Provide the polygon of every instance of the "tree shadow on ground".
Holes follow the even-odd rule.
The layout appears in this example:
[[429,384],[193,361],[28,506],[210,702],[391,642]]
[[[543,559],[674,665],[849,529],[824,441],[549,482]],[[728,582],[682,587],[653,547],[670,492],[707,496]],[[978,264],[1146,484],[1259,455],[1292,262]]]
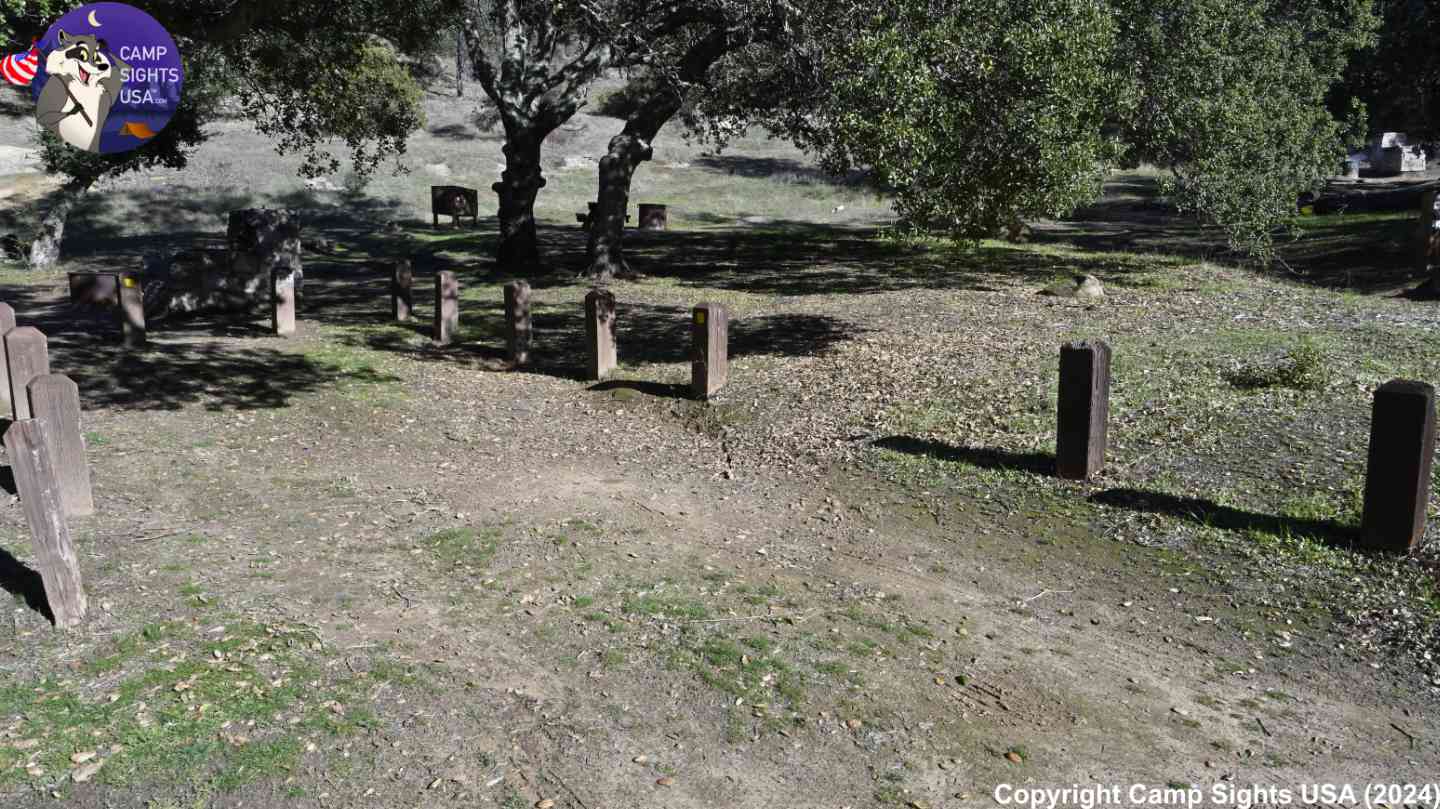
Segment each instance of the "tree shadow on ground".
[[366,369],[347,369],[299,355],[266,348],[241,348],[211,343],[154,343],[143,352],[129,353],[110,347],[68,347],[58,355],[81,390],[84,406],[147,409],[177,409],[188,403],[202,402],[207,410],[285,408],[295,396],[334,384],[341,379],[380,384],[399,381],[395,377]]
[[1055,457],[1047,453],[1016,453],[996,449],[956,446],[942,442],[900,435],[896,435],[873,440],[872,446],[914,456],[928,457],[947,462],[954,462],[986,469],[1022,472],[1052,477],[1055,473]]
[[[40,297],[43,287],[0,287],[0,298],[16,308],[19,324],[38,327],[47,337],[51,372],[66,374],[78,385],[84,408],[177,409],[189,403],[203,403],[208,410],[284,408],[295,396],[330,385],[341,379],[370,383],[398,382],[398,378],[366,369],[350,369],[281,349],[283,338],[272,337],[259,312],[174,319],[151,330],[152,338],[144,348],[125,349],[115,318],[72,309],[66,301]],[[206,336],[257,337],[272,343],[240,346],[207,340]]]
[[1108,260],[1045,255],[1022,249],[983,246],[972,250],[911,247],[875,239],[873,230],[798,223],[748,229],[666,232],[627,241],[627,254],[636,270],[649,276],[667,279],[685,286],[722,289],[765,295],[790,296],[863,294],[921,289],[993,291],[997,282],[1043,283],[1065,274],[1090,273],[1110,282],[1132,271]]
[[440,126],[427,130],[427,134],[439,138],[458,141],[502,141],[504,137],[503,133],[482,131],[472,124],[468,123],[453,123]]
[[[340,337],[347,344],[409,355],[417,359],[473,364],[477,360],[490,365],[503,364],[507,339],[503,300],[477,306],[474,301],[461,301],[460,343],[440,348],[416,339],[417,335],[431,336],[429,320],[393,325],[383,313],[378,319],[387,323],[387,328],[351,331]],[[801,356],[819,354],[864,332],[852,323],[824,315],[778,314],[730,321],[729,356],[733,359],[751,356]],[[615,330],[618,359],[626,365],[681,363],[689,361],[691,346],[690,310],[683,307],[621,302],[617,305]],[[534,305],[531,312],[532,348],[525,370],[578,380],[586,379],[589,359],[585,336],[583,299],[568,305]],[[354,318],[339,309],[328,316],[354,326]],[[377,295],[379,290],[372,285],[367,288]],[[370,300],[366,293],[357,296]]]
[[27,607],[43,616],[53,624],[55,619],[44,590],[43,580],[40,573],[21,562],[3,548],[0,548],[0,587],[17,599],[23,600]]
[[[1391,291],[1424,276],[1417,271],[1414,250],[1415,213],[1425,187],[1413,183],[1375,182],[1363,186],[1333,181],[1313,206],[1317,216],[1299,216],[1293,221],[1300,238],[1277,237],[1277,253],[1289,271],[1284,277],[1293,282],[1313,286],[1373,292]],[[1229,246],[1223,230],[1177,211],[1160,193],[1158,177],[1123,176],[1106,182],[1104,197],[1058,221],[1037,222],[1031,241],[1040,245],[1068,245],[1087,251],[1167,255],[1233,266],[1256,268],[1254,260]]]
[[692,398],[692,392],[688,385],[660,383],[651,381],[611,379],[590,386],[588,390],[595,392],[610,392],[620,390],[634,391],[638,393],[659,398]]
[[[299,190],[285,194],[261,197],[237,191],[199,192],[192,188],[161,187],[145,190],[129,190],[122,197],[95,193],[86,195],[70,218],[65,239],[65,259],[71,271],[133,269],[138,270],[145,255],[168,256],[190,249],[224,249],[229,211],[256,207],[286,209],[298,212],[302,228],[302,241],[320,236],[345,243],[352,253],[363,254],[376,249],[382,255],[394,251],[397,241],[408,246],[410,238],[384,229],[403,213],[399,200],[375,199],[346,192]],[[144,231],[139,233],[131,223],[137,211],[143,212]]]
[[761,178],[806,185],[827,185],[841,187],[861,187],[869,182],[870,173],[860,170],[853,170],[843,175],[832,174],[805,162],[792,158],[766,157],[754,157],[732,154],[702,156],[692,159],[691,165],[711,172],[750,178]]
[[1221,505],[1210,500],[1128,488],[1113,488],[1092,494],[1089,499],[1093,503],[1147,513],[1167,515],[1199,524],[1242,533],[1252,531],[1283,537],[1307,537],[1335,547],[1351,548],[1357,539],[1354,529],[1332,521],[1296,518],[1258,513]]

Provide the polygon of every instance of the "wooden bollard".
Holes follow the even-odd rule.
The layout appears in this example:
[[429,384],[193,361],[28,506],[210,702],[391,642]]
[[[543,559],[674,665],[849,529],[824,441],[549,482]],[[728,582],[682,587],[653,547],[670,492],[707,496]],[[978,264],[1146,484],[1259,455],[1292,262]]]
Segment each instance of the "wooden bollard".
[[22,507],[31,532],[33,545],[49,608],[57,626],[63,628],[75,627],[83,620],[87,606],[78,563],[66,521],[44,425],[38,420],[29,418],[14,422],[6,432],[3,439],[10,461]]
[[272,329],[273,334],[287,337],[296,334],[296,281],[294,271],[278,269],[272,271],[271,279]]
[[1374,395],[1361,528],[1361,543],[1368,549],[1407,554],[1421,539],[1425,531],[1435,436],[1435,389],[1427,383],[1397,379],[1382,385]]
[[614,294],[608,290],[598,288],[590,290],[585,299],[585,331],[589,358],[588,379],[603,380],[613,372],[617,364],[617,351],[615,337],[615,323],[616,301]]
[[43,424],[50,457],[53,465],[61,503],[66,516],[85,516],[95,513],[88,463],[86,459],[80,424],[80,400],[77,385],[68,376],[61,374],[44,374],[35,377],[27,384],[32,417]]
[[728,313],[723,305],[715,303],[702,303],[693,309],[691,322],[692,344],[692,392],[696,398],[707,399],[719,391],[726,383],[728,376]]
[[25,326],[12,329],[5,334],[4,341],[8,375],[8,384],[13,415],[16,421],[32,418],[27,384],[35,377],[49,373],[48,342],[44,334],[34,327]]
[[1056,457],[1056,470],[1059,477],[1084,480],[1093,476],[1103,467],[1107,444],[1111,351],[1105,342],[1097,340],[1067,343],[1061,347],[1058,401]]
[[114,273],[78,272],[69,272],[68,280],[71,305],[76,307],[114,309],[119,307],[119,275]]
[[412,267],[409,260],[398,260],[392,264],[390,287],[393,317],[396,322],[407,322],[411,320],[413,305],[413,294],[412,290],[413,276]]
[[1440,291],[1440,192],[1431,191],[1422,195],[1420,210],[1420,220],[1417,233],[1418,251],[1418,269],[1422,272],[1432,273],[1431,285]]
[[433,338],[438,345],[447,345],[452,342],[458,329],[458,304],[459,286],[453,271],[438,271],[435,276],[435,294]]
[[9,370],[3,343],[3,336],[15,328],[16,320],[13,308],[8,304],[0,302],[0,417],[8,418],[14,413],[9,384]]
[[522,366],[528,363],[532,342],[532,330],[530,310],[530,300],[531,288],[526,281],[516,281],[504,286],[504,299],[507,336],[507,357],[514,366]]
[[139,347],[145,345],[147,340],[147,330],[144,310],[143,289],[139,274],[126,272],[120,274],[118,292],[121,324],[124,344],[127,347]]

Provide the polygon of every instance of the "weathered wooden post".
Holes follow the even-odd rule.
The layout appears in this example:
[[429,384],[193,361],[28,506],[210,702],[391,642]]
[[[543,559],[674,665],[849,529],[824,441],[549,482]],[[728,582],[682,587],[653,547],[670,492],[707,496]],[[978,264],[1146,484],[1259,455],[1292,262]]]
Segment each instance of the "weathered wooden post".
[[410,260],[396,260],[392,265],[390,287],[392,302],[392,309],[394,320],[398,322],[407,322],[411,319],[413,307],[413,294],[412,290],[413,276]]
[[530,311],[530,297],[531,289],[528,283],[522,280],[506,284],[504,288],[504,298],[507,335],[507,352],[509,361],[515,366],[522,366],[528,363],[532,342],[532,329]]
[[692,392],[697,398],[707,399],[719,391],[726,383],[728,376],[728,312],[721,303],[700,303],[692,312]]
[[1418,270],[1431,274],[1431,287],[1440,292],[1440,192],[1430,191],[1421,196],[1420,219],[1417,235],[1418,249]]
[[1103,467],[1107,443],[1111,350],[1104,341],[1094,340],[1067,343],[1061,347],[1058,402],[1056,458],[1056,469],[1059,477],[1084,480],[1093,476]]
[[131,348],[143,346],[147,343],[147,330],[144,310],[143,289],[139,274],[124,271],[120,274],[118,292],[120,307],[120,314],[124,345]]
[[85,516],[95,513],[90,477],[80,426],[80,401],[77,385],[68,376],[61,374],[45,374],[34,377],[27,385],[32,417],[44,425],[44,432],[57,483],[60,500],[66,516]]
[[617,364],[617,352],[614,329],[615,325],[616,298],[609,290],[596,288],[591,290],[585,298],[585,320],[586,342],[589,356],[588,379],[603,380],[613,372]]
[[1381,386],[1374,395],[1361,528],[1361,545],[1373,550],[1407,553],[1419,543],[1425,531],[1435,436],[1435,389],[1427,383],[1395,379]]
[[63,628],[75,627],[83,620],[87,606],[78,563],[64,514],[44,426],[39,420],[26,418],[15,422],[7,429],[3,439],[11,464],[22,506],[29,526],[48,605],[57,626]]
[[8,417],[14,413],[8,381],[10,377],[8,363],[3,345],[3,336],[15,328],[16,320],[13,308],[8,304],[0,302],[0,416]]
[[27,388],[30,381],[37,376],[49,373],[48,342],[44,334],[34,327],[25,326],[12,329],[5,334],[4,340],[8,374],[8,387],[15,421],[32,418]]
[[114,309],[119,307],[119,274],[113,273],[81,272],[69,272],[68,279],[71,305],[76,307]]
[[668,221],[668,210],[666,205],[660,204],[638,204],[639,228],[643,230],[666,230]]
[[296,334],[296,319],[295,274],[288,269],[276,268],[271,276],[272,331],[275,335],[287,337]]
[[434,332],[433,339],[439,345],[447,345],[452,342],[458,327],[458,303],[459,287],[453,271],[438,271],[435,276]]

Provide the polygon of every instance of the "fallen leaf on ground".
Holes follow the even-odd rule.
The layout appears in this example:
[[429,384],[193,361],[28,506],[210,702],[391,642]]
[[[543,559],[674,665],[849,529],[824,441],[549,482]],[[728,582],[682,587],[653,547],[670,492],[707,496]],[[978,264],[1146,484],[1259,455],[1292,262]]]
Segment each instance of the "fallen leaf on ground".
[[104,764],[104,760],[98,760],[80,767],[73,771],[72,776],[73,781],[77,783],[84,783],[94,776],[101,768]]

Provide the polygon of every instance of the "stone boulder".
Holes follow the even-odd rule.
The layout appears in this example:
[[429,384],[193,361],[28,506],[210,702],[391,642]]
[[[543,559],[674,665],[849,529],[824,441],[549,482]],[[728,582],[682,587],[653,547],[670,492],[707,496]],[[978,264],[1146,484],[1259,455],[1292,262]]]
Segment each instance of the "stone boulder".
[[247,209],[229,213],[226,250],[202,249],[185,251],[167,259],[147,255],[144,272],[146,318],[161,319],[168,315],[207,312],[248,312],[269,305],[272,273],[278,274],[282,282],[293,281],[298,299],[303,279],[302,248],[299,218],[291,210]]
[[1074,298],[1085,300],[1098,300],[1104,297],[1103,284],[1095,277],[1090,274],[1056,282],[1040,290],[1039,294],[1058,297]]

